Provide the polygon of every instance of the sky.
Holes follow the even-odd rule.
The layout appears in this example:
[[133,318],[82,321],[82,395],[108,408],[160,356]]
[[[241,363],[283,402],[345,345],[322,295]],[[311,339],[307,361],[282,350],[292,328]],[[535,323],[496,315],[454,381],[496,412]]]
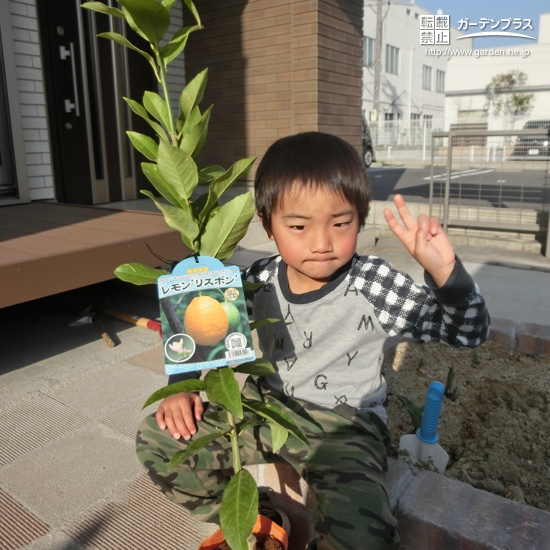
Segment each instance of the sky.
[[[468,18],[470,22],[479,22],[483,18],[495,21],[489,26],[494,26],[497,22],[505,19],[516,18],[521,19],[524,27],[523,19],[531,19],[533,30],[514,30],[514,23],[510,25],[506,32],[516,32],[529,35],[538,38],[539,22],[539,14],[544,13],[550,13],[550,0],[529,0],[525,1],[507,0],[418,0],[417,4],[436,14],[438,9],[441,9],[443,15],[449,15],[452,27],[459,28],[459,20]],[[482,37],[474,39],[474,48],[479,49],[506,46],[524,45],[528,43],[535,43],[535,41],[523,38],[497,37]],[[479,32],[480,24],[476,27],[470,27],[465,33]],[[494,31],[502,30],[506,23],[502,22]],[[488,25],[483,31],[490,30]]]

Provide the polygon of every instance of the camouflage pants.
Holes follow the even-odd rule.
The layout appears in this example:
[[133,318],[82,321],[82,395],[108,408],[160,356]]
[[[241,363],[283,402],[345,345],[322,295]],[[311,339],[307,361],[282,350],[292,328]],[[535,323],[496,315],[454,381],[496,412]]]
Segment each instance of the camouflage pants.
[[[309,550],[386,550],[399,548],[399,539],[396,529],[397,522],[390,512],[385,476],[387,465],[385,447],[389,433],[382,421],[375,415],[357,412],[345,404],[330,410],[274,392],[265,384],[257,385],[249,379],[243,392],[248,397],[259,398],[260,393],[266,402],[286,405],[289,414],[308,436],[311,447],[306,446],[292,435],[276,457],[271,452],[271,432],[265,425],[246,431],[240,439],[244,465],[268,463],[283,459],[290,463],[304,478],[315,495],[316,505],[313,520],[317,537],[309,546]],[[137,435],[137,454],[154,483],[173,501],[184,506],[200,521],[216,521],[225,484],[229,481],[225,471],[232,467],[230,442],[220,437],[174,470],[167,471],[167,463],[174,453],[185,448],[187,442],[182,439],[175,441],[167,430],[161,431],[153,414],[144,420]],[[216,407],[208,406],[195,437],[204,436],[223,426],[216,418]]]

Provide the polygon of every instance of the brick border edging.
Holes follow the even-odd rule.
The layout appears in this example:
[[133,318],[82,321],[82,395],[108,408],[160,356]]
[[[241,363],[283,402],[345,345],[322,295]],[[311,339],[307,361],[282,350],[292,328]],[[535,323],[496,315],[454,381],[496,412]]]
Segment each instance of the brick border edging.
[[473,487],[468,484],[428,471],[423,471],[414,476],[408,466],[394,459],[389,459],[388,486],[390,493],[390,505],[399,522],[398,530],[404,550],[447,550],[453,548],[462,548],[470,550],[544,550],[550,548],[550,513]]
[[491,325],[488,339],[496,342],[504,346],[515,349],[520,352],[530,355],[550,355],[550,326],[531,323],[517,323],[511,320],[496,317],[491,319]]

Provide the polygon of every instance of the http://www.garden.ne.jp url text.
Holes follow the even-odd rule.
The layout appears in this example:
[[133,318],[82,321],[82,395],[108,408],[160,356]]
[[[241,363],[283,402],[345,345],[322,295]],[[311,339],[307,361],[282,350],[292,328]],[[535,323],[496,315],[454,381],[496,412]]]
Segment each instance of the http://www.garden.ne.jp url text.
[[448,47],[444,48],[428,47],[430,48],[425,48],[425,55],[430,56],[439,57],[443,56],[447,57],[458,56],[480,58],[478,57],[501,56],[509,56],[525,58],[530,55],[530,51],[525,48],[508,49],[500,48],[478,49],[460,49]]

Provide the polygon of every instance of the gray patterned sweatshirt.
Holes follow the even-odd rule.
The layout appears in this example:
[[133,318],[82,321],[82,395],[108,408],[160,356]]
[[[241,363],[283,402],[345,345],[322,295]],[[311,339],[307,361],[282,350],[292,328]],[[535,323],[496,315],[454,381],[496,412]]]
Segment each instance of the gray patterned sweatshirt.
[[261,352],[274,364],[277,372],[265,379],[276,390],[330,409],[343,402],[357,409],[375,412],[385,421],[387,417],[383,406],[386,396],[386,383],[381,373],[383,343],[390,336],[401,335],[426,341],[444,342],[453,346],[478,346],[487,338],[489,324],[489,316],[483,297],[458,258],[453,272],[445,285],[439,289],[429,275],[425,274],[426,286],[416,284],[409,275],[396,270],[381,258],[356,255],[337,272],[331,281],[318,290],[302,294],[294,294],[289,290],[285,262],[278,256],[262,259],[243,272],[243,279],[252,282],[265,282],[261,288],[247,295],[255,319],[278,318],[283,321],[258,328]]

